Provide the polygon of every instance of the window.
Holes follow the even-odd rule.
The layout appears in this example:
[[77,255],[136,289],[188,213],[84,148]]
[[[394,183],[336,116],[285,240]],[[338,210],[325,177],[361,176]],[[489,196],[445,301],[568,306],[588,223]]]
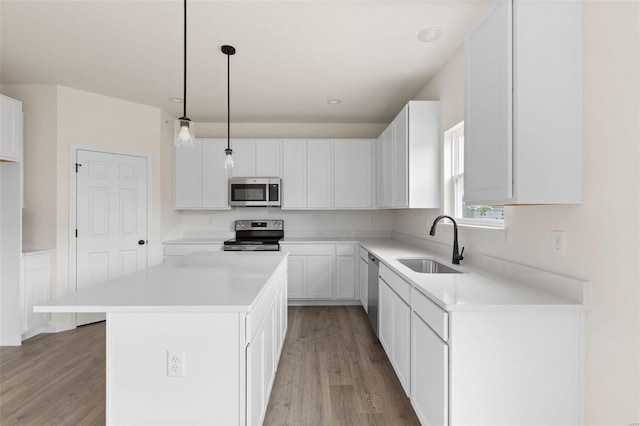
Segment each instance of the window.
[[444,132],[445,153],[444,160],[445,213],[455,217],[459,223],[466,223],[472,225],[496,227],[502,227],[504,216],[504,206],[470,205],[463,203],[464,189],[464,122],[461,122]]

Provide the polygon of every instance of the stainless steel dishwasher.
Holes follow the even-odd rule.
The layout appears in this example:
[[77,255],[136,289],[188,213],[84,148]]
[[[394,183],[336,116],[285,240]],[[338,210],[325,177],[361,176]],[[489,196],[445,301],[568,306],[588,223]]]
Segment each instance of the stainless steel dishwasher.
[[370,254],[368,254],[369,261],[368,264],[368,317],[375,335],[378,336],[378,307],[379,301],[378,288],[379,266],[379,260]]

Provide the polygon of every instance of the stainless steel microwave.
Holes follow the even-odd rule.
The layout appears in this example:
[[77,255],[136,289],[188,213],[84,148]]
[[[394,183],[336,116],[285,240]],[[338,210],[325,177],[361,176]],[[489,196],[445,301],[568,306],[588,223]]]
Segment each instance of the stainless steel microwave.
[[270,178],[233,178],[229,179],[229,206],[258,207],[277,207],[281,206],[281,182],[280,178],[274,177]]

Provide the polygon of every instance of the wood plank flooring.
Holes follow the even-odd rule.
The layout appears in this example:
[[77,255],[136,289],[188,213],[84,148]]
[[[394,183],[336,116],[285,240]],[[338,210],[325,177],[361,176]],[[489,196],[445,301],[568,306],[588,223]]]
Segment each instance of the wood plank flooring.
[[[371,332],[364,311],[359,307],[289,307],[288,333],[265,418],[264,425],[418,425],[419,423],[384,351]],[[103,425],[105,421],[105,327],[103,322],[56,334],[43,334],[28,340],[20,347],[0,347],[0,425]]]

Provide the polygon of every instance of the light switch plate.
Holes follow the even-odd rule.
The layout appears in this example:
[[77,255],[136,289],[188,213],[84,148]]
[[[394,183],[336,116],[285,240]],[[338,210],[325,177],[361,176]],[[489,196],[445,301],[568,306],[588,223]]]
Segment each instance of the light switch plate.
[[566,241],[565,231],[561,231],[553,230],[552,233],[552,253],[556,255],[565,255],[566,251],[565,245]]

